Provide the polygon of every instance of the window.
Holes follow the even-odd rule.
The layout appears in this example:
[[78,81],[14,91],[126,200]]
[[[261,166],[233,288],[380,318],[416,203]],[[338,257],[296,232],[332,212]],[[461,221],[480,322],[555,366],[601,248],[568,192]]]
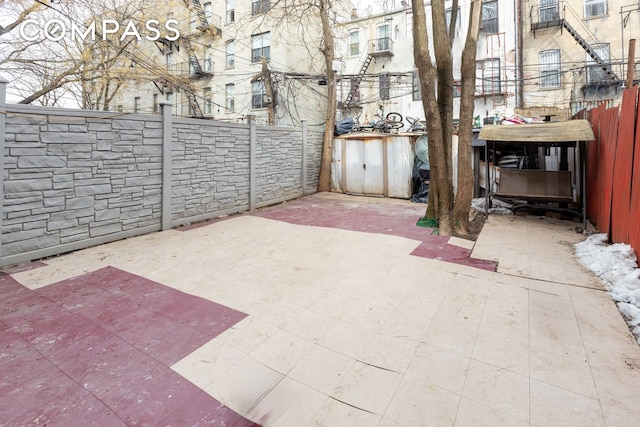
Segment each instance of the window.
[[173,53],[171,52],[170,52],[166,54],[166,61],[167,69],[171,71],[174,61]]
[[213,72],[213,62],[212,58],[211,51],[209,48],[205,48],[204,51],[203,71],[209,73]]
[[489,1],[484,1],[482,5],[482,16],[481,29],[487,33],[499,33],[498,16],[498,0],[491,0]]
[[117,111],[119,112],[123,112],[123,104],[122,106],[121,104],[117,106]]
[[419,75],[417,71],[412,72],[412,100],[414,101],[418,101],[422,100],[421,92],[421,88],[420,84]]
[[[587,83],[591,84],[603,81],[607,79],[607,76],[604,69],[603,70],[603,65],[598,65],[587,53]],[[610,66],[610,51],[609,44],[598,44],[591,46],[593,50],[603,61],[605,66]]]
[[235,0],[226,0],[226,23],[229,24],[234,22],[235,20]]
[[234,41],[230,41],[226,43],[226,67],[227,69],[234,68],[235,62],[235,53],[234,55],[235,46]]
[[207,3],[203,3],[203,9],[205,16],[207,20],[211,20],[213,16],[212,7],[212,3],[210,2],[205,2]]
[[211,115],[212,113],[212,92],[210,87],[205,87],[203,91],[204,91],[204,114],[207,115]]
[[225,86],[226,100],[226,108],[228,112],[233,112],[235,107],[235,103],[234,98],[235,88],[234,84],[228,84]]
[[198,27],[197,19],[197,15],[195,13],[191,12],[190,15],[190,31],[193,32],[197,31]]
[[156,114],[158,113],[158,94],[156,93],[154,94],[153,95],[153,113]]
[[457,80],[454,80],[453,85],[453,96],[454,98],[458,98],[461,97],[461,81]]
[[390,51],[390,25],[388,24],[378,25],[378,37],[376,49],[377,52],[386,51]]
[[361,102],[360,101],[360,97],[359,80],[356,78],[351,78],[350,83],[350,92],[352,95],[352,97],[351,101],[355,103]]
[[548,50],[546,51],[540,52],[539,56],[540,70],[540,88],[556,88],[560,86],[560,50]]
[[265,86],[263,81],[257,81],[252,83],[252,109],[261,109],[267,107],[266,98],[266,93]]
[[140,111],[140,97],[134,97],[134,113],[139,113]]
[[386,100],[390,99],[390,79],[389,74],[380,74],[379,77],[379,87],[380,97],[382,100]]
[[270,32],[267,32],[255,35],[252,35],[252,63],[260,62],[261,55],[270,60]]
[[266,12],[270,10],[270,1],[268,0],[253,0],[252,3],[252,15],[261,14]]
[[500,58],[491,58],[478,63],[480,71],[476,74],[480,76],[481,80],[479,87],[481,88],[481,93],[484,95],[501,94],[500,65]]
[[167,102],[173,102],[174,98],[174,93],[172,92],[167,92],[166,94],[166,98]]
[[[458,34],[459,29],[461,25],[461,23],[460,8],[457,9],[456,19],[455,30],[455,34]],[[447,29],[449,29],[451,21],[452,10],[453,9],[449,8],[445,10],[445,15],[446,19]]]
[[539,22],[548,22],[560,19],[559,18],[559,5],[558,0],[540,0],[539,15]]
[[608,13],[606,0],[585,0],[585,18],[587,18],[605,15]]
[[358,56],[360,52],[359,41],[359,31],[354,31],[350,33],[349,38],[349,51],[351,56]]

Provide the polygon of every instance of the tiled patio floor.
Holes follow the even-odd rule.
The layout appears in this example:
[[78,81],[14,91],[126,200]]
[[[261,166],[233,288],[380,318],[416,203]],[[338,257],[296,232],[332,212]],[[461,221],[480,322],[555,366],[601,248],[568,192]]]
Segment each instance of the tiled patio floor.
[[[466,247],[468,262],[461,252],[442,250],[439,257],[415,253],[417,248],[430,242],[429,232],[413,225],[425,206],[401,201],[320,194],[259,211],[180,230],[172,230],[117,242],[35,263],[31,269],[10,270],[0,283],[2,305],[0,366],[1,372],[0,425],[36,425],[43,413],[50,425],[69,424],[62,407],[83,424],[222,425],[222,421],[269,426],[622,426],[640,424],[640,410],[635,402],[640,389],[640,351],[616,307],[597,280],[578,265],[572,254],[572,244],[584,237],[573,230],[575,223],[535,217],[491,216],[475,246],[453,239],[436,244]],[[75,333],[86,352],[64,347],[66,336],[50,335],[54,330]]]

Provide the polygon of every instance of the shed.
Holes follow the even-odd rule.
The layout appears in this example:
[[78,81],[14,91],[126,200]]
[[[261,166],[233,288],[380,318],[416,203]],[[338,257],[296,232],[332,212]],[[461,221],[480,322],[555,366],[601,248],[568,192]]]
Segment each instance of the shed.
[[[487,207],[491,196],[535,202],[567,204],[572,203],[578,207],[582,217],[584,229],[586,228],[586,142],[595,140],[591,124],[586,120],[572,120],[559,122],[513,125],[486,125],[481,130],[477,139],[485,140],[485,175]],[[552,147],[559,147],[561,151],[559,170],[546,170],[538,160],[537,154]],[[569,168],[567,149],[573,149],[573,169]]]

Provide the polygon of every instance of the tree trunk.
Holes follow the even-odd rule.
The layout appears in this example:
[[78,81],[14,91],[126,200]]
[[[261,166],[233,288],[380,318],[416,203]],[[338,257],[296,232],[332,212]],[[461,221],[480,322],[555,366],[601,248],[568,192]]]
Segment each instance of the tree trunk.
[[453,211],[453,218],[454,228],[457,233],[465,235],[469,234],[469,215],[473,193],[474,178],[472,168],[472,147],[474,100],[476,73],[476,66],[475,62],[479,27],[481,18],[482,0],[472,0],[468,30],[464,49],[462,54],[461,75],[462,79],[458,149],[458,186]]
[[[451,231],[451,195],[450,184],[451,180],[448,171],[446,156],[446,149],[444,145],[444,130],[436,93],[435,83],[438,79],[438,73],[431,60],[428,44],[428,38],[426,26],[426,16],[423,0],[412,1],[412,7],[414,18],[413,34],[414,38],[414,59],[419,71],[423,105],[425,113],[427,125],[429,159],[431,170],[431,179],[429,195],[429,205],[426,212],[426,217],[437,219],[439,223],[440,234],[449,235]],[[445,38],[447,33],[444,17],[444,7],[442,7],[442,26]]]
[[333,70],[334,52],[334,39],[329,16],[330,0],[320,0],[320,13],[324,42],[323,46],[321,50],[324,55],[325,59],[327,75],[327,89],[328,93],[327,100],[327,115],[324,133],[322,152],[321,159],[318,191],[330,191],[331,187],[331,171],[334,133],[336,110],[336,76]]

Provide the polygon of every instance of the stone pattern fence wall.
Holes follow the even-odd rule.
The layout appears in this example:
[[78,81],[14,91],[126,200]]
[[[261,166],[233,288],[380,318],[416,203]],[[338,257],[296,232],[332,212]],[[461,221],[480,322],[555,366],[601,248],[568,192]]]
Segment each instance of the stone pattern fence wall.
[[4,153],[0,167],[3,184],[0,188],[0,266],[11,265],[134,236],[257,208],[315,192],[317,188],[322,141],[322,133],[308,131],[304,123],[301,129],[269,127],[258,127],[254,124],[230,124],[206,120],[172,118],[170,105],[162,105],[162,114],[153,116],[122,114],[5,104],[6,82],[0,81],[0,147]]

